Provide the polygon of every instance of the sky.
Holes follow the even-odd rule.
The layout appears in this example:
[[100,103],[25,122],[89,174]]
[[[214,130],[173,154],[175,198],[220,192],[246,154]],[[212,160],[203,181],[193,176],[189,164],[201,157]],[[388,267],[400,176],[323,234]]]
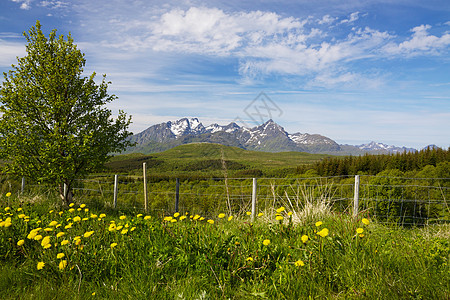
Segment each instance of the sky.
[[235,121],[239,126],[253,127],[271,118],[291,133],[317,133],[328,137],[341,144],[358,145],[372,141],[420,149],[432,143],[445,148],[450,147],[450,3],[446,0],[366,0],[356,1],[322,0],[205,1],[197,0],[166,1],[122,0],[0,0],[0,72],[7,72],[18,58],[26,55],[24,34],[39,20],[46,35],[54,28],[59,36],[70,34],[86,59],[85,76],[96,72],[99,83],[103,73],[111,83],[108,91],[119,98],[107,106],[116,114],[120,109],[132,116],[131,132],[137,133],[152,125],[187,117],[197,117],[206,126],[213,123],[224,125]]

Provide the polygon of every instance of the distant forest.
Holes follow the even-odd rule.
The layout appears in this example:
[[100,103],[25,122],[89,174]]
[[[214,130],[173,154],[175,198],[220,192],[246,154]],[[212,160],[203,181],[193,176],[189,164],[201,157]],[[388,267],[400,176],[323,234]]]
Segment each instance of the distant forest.
[[[412,175],[424,169],[428,166],[429,171],[434,171],[434,176],[443,177],[448,177],[450,170],[450,147],[446,150],[439,148],[432,149],[428,148],[423,150],[415,152],[407,152],[392,154],[377,155],[349,156],[343,158],[337,157],[333,157],[327,158],[315,163],[312,167],[307,165],[298,167],[297,173],[304,173],[309,170],[314,170],[319,176],[335,176],[356,174],[375,175],[383,171],[396,169],[406,174],[409,173]],[[436,168],[431,170],[432,166]]]

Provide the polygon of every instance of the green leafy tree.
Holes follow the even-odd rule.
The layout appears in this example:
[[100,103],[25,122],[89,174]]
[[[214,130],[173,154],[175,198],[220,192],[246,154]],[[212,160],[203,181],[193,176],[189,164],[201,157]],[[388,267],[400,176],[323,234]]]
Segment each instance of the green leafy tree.
[[[17,65],[12,65],[12,70],[4,74],[4,80],[1,84],[0,95],[0,157],[6,161],[4,168],[7,173],[58,186],[61,197],[67,202],[71,201],[71,191],[75,179],[99,169],[110,157],[109,153],[120,152],[132,144],[126,138],[132,134],[126,130],[132,120],[121,110],[115,119],[105,105],[118,97],[107,94],[108,83],[105,74],[100,84],[94,82],[95,73],[87,77],[83,76],[83,68],[86,62],[83,54],[74,43],[70,33],[65,40],[63,35],[57,37],[56,30],[51,31],[48,38],[43,34],[39,20],[28,32],[23,34],[28,42],[26,46],[27,56],[18,59]],[[65,195],[63,187],[65,183],[67,187]]]

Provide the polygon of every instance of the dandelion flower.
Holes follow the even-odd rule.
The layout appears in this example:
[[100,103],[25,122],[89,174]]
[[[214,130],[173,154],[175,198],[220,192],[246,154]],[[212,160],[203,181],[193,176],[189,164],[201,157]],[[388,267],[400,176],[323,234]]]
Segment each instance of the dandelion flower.
[[220,217],[220,219],[225,217],[225,214],[224,213],[220,213],[218,216],[219,219]]
[[124,220],[127,218],[125,217],[127,216],[123,215],[119,217],[120,220]]
[[275,219],[278,221],[280,221],[284,219],[282,216],[278,215],[278,217],[277,215]]
[[297,267],[301,267],[305,265],[303,261],[302,260],[298,260],[295,262],[295,266]]
[[364,218],[363,217],[362,222],[363,224],[368,225],[370,224],[370,221],[368,219]]
[[87,208],[84,209],[85,212],[89,212],[89,209]]
[[326,228],[323,228],[321,231],[317,232],[317,236],[318,235],[322,237],[324,237],[328,236],[329,232],[330,231]]
[[248,261],[253,261],[253,258],[251,257],[249,257],[245,260]]
[[288,212],[287,215],[290,216],[294,213],[291,212]]
[[249,217],[251,214],[251,212],[247,211],[246,213]]
[[42,239],[42,235],[35,235],[34,238],[34,240],[38,241]]
[[322,221],[319,221],[315,223],[316,228],[317,227],[319,227],[324,223]]
[[53,228],[45,228],[44,231],[48,232],[53,231]]
[[63,270],[67,265],[67,260],[64,260],[60,261],[60,262],[58,266],[60,270]]
[[173,216],[176,218],[181,214],[178,212],[176,212],[176,214],[175,212]]
[[50,242],[49,244],[44,245],[43,248],[46,249],[50,248],[51,246]]
[[284,211],[285,209],[286,208],[282,206],[275,211],[278,213],[280,213]]
[[90,295],[95,296],[96,294],[96,292],[94,292]]
[[5,196],[8,197],[12,196],[11,195],[11,192],[7,192]]
[[111,232],[116,230],[116,228],[115,224],[110,224],[108,230],[109,231]]
[[134,231],[136,228],[137,227],[132,227],[130,230],[130,232]]
[[193,220],[196,220],[200,218],[200,216],[199,215],[195,215],[193,218]]
[[90,218],[95,219],[99,217],[95,214],[91,214],[90,217]]
[[74,205],[74,203],[70,203],[69,206],[69,207],[73,207]]
[[21,219],[26,217],[26,215],[24,214],[20,214],[17,216]]
[[265,239],[263,242],[264,247],[265,246],[268,246],[270,244],[270,240],[269,239]]
[[364,237],[364,234],[359,234],[359,237],[362,238]]
[[121,232],[122,235],[126,234],[128,231],[128,229],[123,229]]
[[69,210],[70,214],[71,213],[75,211],[75,209],[71,208]]
[[148,220],[152,217],[150,216],[148,216],[148,215],[144,217],[144,220]]
[[187,216],[185,215],[181,216],[180,216],[179,220],[181,221],[187,218]]
[[59,223],[57,221],[54,221],[50,222],[48,226],[51,227],[53,227],[57,225]]
[[107,215],[103,213],[98,216],[101,218],[105,218],[106,216]]
[[198,220],[202,221],[206,219],[204,217],[199,217],[201,218]]
[[364,229],[362,228],[357,228],[356,231],[357,234],[362,234],[364,231]]
[[233,216],[229,216],[228,219],[228,221],[231,221],[233,218]]
[[83,236],[86,238],[90,237],[94,232],[95,231],[87,231],[89,232],[85,232]]
[[166,218],[165,216],[163,220],[166,221],[170,222],[173,218],[172,216],[166,216]]
[[214,220],[210,219],[206,221],[210,224],[214,224]]
[[118,231],[122,229],[124,227],[121,225],[119,226],[117,226],[116,229]]
[[63,240],[61,243],[62,246],[69,244],[69,241],[67,240]]
[[257,217],[258,216],[259,217],[263,216],[263,213],[262,212],[258,213]]
[[144,215],[142,214],[136,214],[138,215],[135,217],[140,218]]
[[63,228],[67,229],[70,229],[72,227],[73,223],[70,223]]
[[57,259],[60,259],[65,257],[65,254],[63,253],[58,253],[57,255]]
[[81,204],[80,207],[81,208],[83,208],[87,206],[85,204]]
[[113,248],[117,246],[117,243],[112,243],[110,246],[110,248]]
[[75,245],[77,245],[77,246],[81,244],[82,240],[81,242],[81,239],[79,239],[75,241]]
[[43,268],[45,265],[45,263],[41,261],[42,262],[38,262],[37,265],[37,270],[39,270],[43,269]]
[[21,241],[20,239],[17,243],[18,246],[22,246],[25,242],[23,239]]
[[303,235],[301,238],[301,240],[304,244],[305,243],[308,241],[309,237],[307,235]]
[[73,221],[76,222],[80,222],[81,221],[81,217],[77,216],[73,218]]

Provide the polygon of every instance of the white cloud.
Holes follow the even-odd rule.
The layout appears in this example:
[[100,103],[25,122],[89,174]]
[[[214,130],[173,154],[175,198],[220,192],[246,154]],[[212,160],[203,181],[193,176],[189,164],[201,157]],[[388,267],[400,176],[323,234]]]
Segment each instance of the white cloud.
[[26,54],[25,49],[24,43],[10,42],[0,39],[0,67],[10,67],[12,63],[13,64],[17,63],[17,61],[16,57],[21,57],[25,55]]
[[410,39],[400,43],[390,43],[384,47],[384,51],[389,54],[400,54],[409,56],[413,56],[425,54],[436,54],[450,46],[450,33],[444,33],[440,38],[434,35],[430,35],[428,31],[432,27],[429,25],[420,25],[411,29],[412,35]]
[[31,4],[32,0],[10,0],[17,3],[21,3],[20,8],[25,10],[29,10],[31,8]]
[[340,22],[342,24],[348,23],[352,23],[358,20],[359,18],[359,12],[353,12],[355,13],[351,13],[348,19],[345,19]]

